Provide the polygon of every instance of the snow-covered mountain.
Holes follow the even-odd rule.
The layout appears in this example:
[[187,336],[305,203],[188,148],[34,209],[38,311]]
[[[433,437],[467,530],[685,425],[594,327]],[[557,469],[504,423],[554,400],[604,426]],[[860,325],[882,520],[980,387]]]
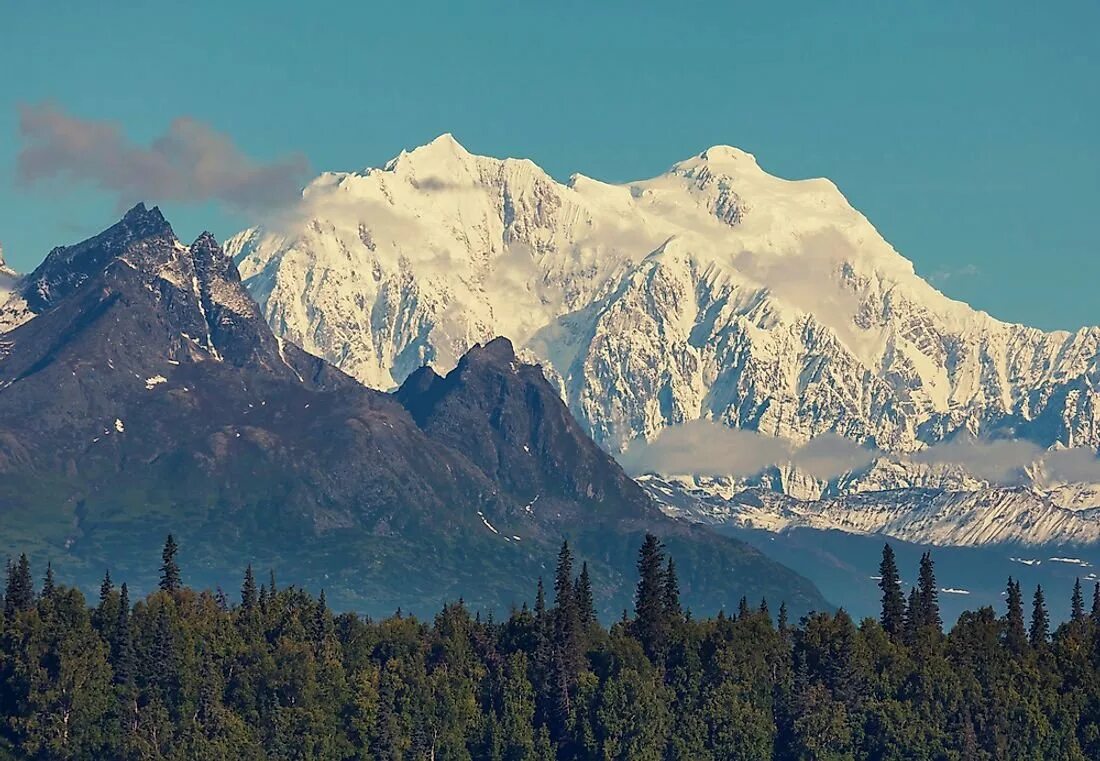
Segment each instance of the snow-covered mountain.
[[3,253],[3,248],[0,246],[0,302],[4,301],[14,288],[18,278],[17,273],[6,265]]
[[801,497],[837,497],[871,478],[878,489],[950,486],[948,475],[974,490],[993,484],[988,474],[909,461],[939,442],[965,437],[1021,439],[1046,449],[1100,446],[1099,328],[1054,333],[1002,322],[939,293],[824,179],[790,181],[769,175],[748,152],[716,145],[653,179],[614,186],[577,174],[562,185],[530,161],[475,156],[447,134],[376,169],[321,175],[306,188],[298,213],[276,225],[243,231],[227,244],[275,332],[330,361],[370,386],[392,389],[424,362],[446,372],[470,346],[498,334],[510,336],[524,358],[540,361],[577,417],[603,446],[615,453],[700,418],[801,446],[835,434],[886,457],[856,473],[792,472],[770,486]]
[[983,487],[961,490],[916,487],[866,492],[851,492],[804,501],[771,489],[756,487],[741,489],[704,478],[645,475],[637,479],[669,515],[709,524],[725,524],[777,532],[798,528],[837,530],[858,534],[882,534],[915,543],[948,546],[981,546],[993,544],[1042,545],[1092,545],[1100,543],[1100,506],[1076,509],[1059,504],[1058,495],[1029,486]]

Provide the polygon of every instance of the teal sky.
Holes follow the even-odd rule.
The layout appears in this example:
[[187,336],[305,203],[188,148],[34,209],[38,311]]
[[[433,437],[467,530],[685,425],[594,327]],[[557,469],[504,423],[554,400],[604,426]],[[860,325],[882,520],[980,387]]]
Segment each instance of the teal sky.
[[[449,130],[473,152],[530,157],[560,179],[575,171],[614,182],[649,177],[712,144],[729,143],[755,153],[764,169],[784,177],[829,176],[895,246],[943,290],[999,317],[1055,329],[1100,323],[1095,290],[1100,278],[1100,254],[1095,223],[1100,201],[1100,3],[1088,1],[927,3],[861,2],[500,2],[201,2],[170,4],[120,1],[108,3],[6,3],[0,13],[0,240],[11,265],[30,270],[51,247],[86,237],[117,217],[118,196],[83,183],[18,183],[19,105],[51,103],[76,119],[113,121],[141,146],[162,135],[175,117],[188,116],[224,134],[260,163],[300,153],[315,171],[378,165],[399,152]],[[217,203],[161,202],[182,238],[209,228],[221,238],[237,230],[247,217]]]

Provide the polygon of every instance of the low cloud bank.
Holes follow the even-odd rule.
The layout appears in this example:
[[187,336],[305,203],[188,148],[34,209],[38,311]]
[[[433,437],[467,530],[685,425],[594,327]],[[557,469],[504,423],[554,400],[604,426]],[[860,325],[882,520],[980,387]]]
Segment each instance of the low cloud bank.
[[[876,458],[892,456],[832,433],[822,434],[801,445],[753,431],[736,429],[709,420],[697,420],[664,429],[652,442],[635,441],[619,458],[624,468],[633,475],[650,472],[674,475],[749,477],[773,466],[793,465],[814,478],[827,480],[870,465]],[[990,440],[958,438],[897,459],[933,466],[957,467],[993,484],[1004,485],[1025,482],[1028,469],[1038,469],[1049,481],[1067,483],[1100,482],[1100,459],[1092,449],[1082,448],[1046,450],[1031,442],[1012,439]]]
[[826,479],[867,465],[875,458],[876,452],[835,434],[824,434],[801,446],[785,440],[751,431],[731,428],[713,421],[698,420],[665,429],[651,442],[637,441],[619,457],[623,467],[632,474],[648,472],[740,477],[751,476],[772,465],[792,463],[815,477]]

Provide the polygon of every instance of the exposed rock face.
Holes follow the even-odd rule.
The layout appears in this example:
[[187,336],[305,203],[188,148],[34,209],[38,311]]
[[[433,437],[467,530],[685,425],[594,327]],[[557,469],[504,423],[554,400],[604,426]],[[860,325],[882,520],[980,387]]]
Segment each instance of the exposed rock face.
[[249,559],[329,591],[330,599],[373,613],[433,609],[462,594],[473,604],[500,608],[527,597],[566,534],[607,584],[605,611],[618,610],[630,600],[636,547],[646,529],[659,532],[693,569],[688,591],[700,611],[731,604],[755,582],[800,610],[826,605],[810,583],[744,545],[667,518],[613,460],[586,438],[538,369],[518,363],[507,340],[476,348],[451,378],[433,378],[428,371],[396,397],[366,388],[329,364],[274,336],[243,285],[235,265],[208,233],[189,246],[180,243],[158,210],[137,206],[107,232],[75,246],[55,249],[12,293],[24,310],[20,324],[0,338],[0,546],[52,557],[92,587],[105,566],[140,583],[154,578],[157,548],[165,532],[173,531],[189,554],[196,583],[232,587]]

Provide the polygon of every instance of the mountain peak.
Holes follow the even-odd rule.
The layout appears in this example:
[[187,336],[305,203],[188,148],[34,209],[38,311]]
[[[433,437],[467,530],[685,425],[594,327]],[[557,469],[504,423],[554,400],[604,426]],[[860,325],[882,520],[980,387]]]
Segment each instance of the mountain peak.
[[748,166],[757,167],[757,161],[754,155],[731,145],[714,145],[699,154],[698,158],[710,164],[730,164],[742,167]]
[[408,168],[410,165],[421,168],[430,167],[448,163],[461,162],[472,156],[454,137],[451,133],[444,133],[427,143],[416,147],[411,150],[404,150],[396,157],[386,164],[385,169],[390,172],[400,167]]
[[464,359],[495,363],[513,363],[517,360],[512,342],[507,337],[499,336],[483,344],[475,344],[469,351]]
[[148,209],[143,202],[139,202],[126,212],[118,224],[136,233],[135,237],[139,236],[144,237],[171,231],[171,227],[157,206]]
[[220,250],[220,246],[212,233],[208,231],[203,231],[196,239],[190,247],[193,250]]

